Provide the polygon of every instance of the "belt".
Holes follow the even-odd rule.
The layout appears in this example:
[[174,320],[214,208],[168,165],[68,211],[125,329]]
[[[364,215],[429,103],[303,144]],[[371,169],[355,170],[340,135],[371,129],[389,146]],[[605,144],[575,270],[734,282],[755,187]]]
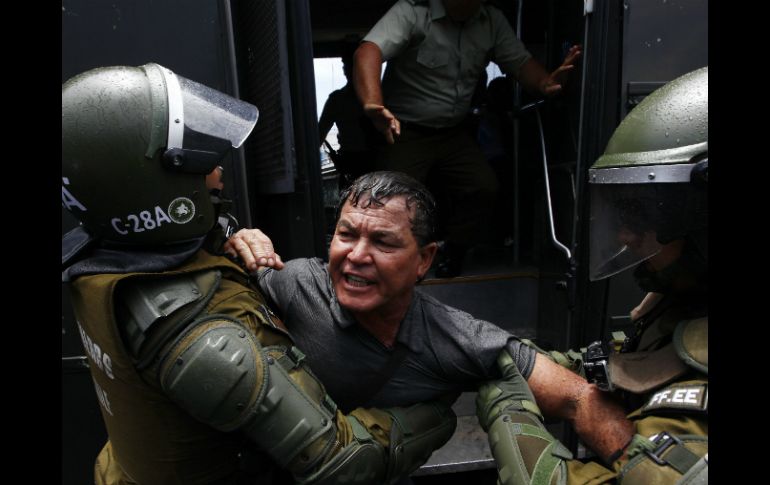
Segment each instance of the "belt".
[[439,128],[422,125],[415,123],[407,121],[400,121],[401,129],[405,128],[414,132],[426,135],[432,135],[443,134],[451,132],[458,129],[462,126],[462,123],[449,127],[439,127]]

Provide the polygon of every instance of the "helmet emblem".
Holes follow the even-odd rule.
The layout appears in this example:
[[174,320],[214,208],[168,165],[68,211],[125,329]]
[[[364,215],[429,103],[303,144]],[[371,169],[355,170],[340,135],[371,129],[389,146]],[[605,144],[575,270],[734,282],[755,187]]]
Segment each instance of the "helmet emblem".
[[186,224],[195,216],[195,205],[189,198],[183,197],[178,197],[169,204],[168,210],[168,214],[172,221],[178,224]]

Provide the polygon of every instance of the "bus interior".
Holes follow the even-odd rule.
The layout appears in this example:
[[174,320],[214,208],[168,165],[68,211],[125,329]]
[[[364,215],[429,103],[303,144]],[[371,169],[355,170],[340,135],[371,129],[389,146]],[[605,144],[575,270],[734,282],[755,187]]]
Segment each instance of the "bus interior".
[[[555,349],[577,348],[629,326],[628,312],[643,298],[628,272],[598,283],[587,280],[588,220],[587,169],[602,152],[618,123],[639,101],[666,82],[708,63],[708,0],[672,0],[652,3],[639,0],[577,1],[488,0],[500,8],[530,52],[550,71],[558,67],[570,45],[581,44],[584,50],[561,94],[545,101],[510,83],[502,105],[481,95],[474,105],[471,122],[483,143],[484,126],[493,116],[503,135],[503,153],[495,166],[501,187],[494,220],[483,243],[469,250],[460,277],[437,279],[431,271],[421,285],[422,291],[518,335]],[[244,227],[258,227],[270,236],[282,258],[327,256],[338,198],[339,174],[319,141],[318,119],[327,94],[344,83],[339,60],[397,0],[171,0],[161,2],[62,0],[62,82],[80,72],[99,66],[159,63],[187,77],[253,103],[260,109],[260,120],[245,146],[225,159],[229,196],[234,200],[233,213]],[[107,438],[66,289],[62,288],[62,484],[92,481],[93,461]],[[414,475],[414,483],[496,482],[495,468],[486,438],[475,417],[474,393],[465,393],[454,406],[459,417],[457,433]],[[548,428],[580,457],[588,453],[566,425],[549,421]],[[62,233],[78,223],[62,208]],[[492,65],[487,68],[487,84],[503,74]]]

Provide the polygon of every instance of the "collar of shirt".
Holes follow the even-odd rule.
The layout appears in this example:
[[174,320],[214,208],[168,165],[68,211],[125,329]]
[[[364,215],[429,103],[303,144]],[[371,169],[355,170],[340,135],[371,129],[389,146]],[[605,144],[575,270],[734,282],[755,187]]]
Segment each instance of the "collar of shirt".
[[[422,330],[420,324],[422,320],[422,308],[419,301],[420,297],[416,291],[405,316],[400,325],[396,340],[404,345],[414,353],[421,353],[424,348]],[[330,303],[330,310],[335,323],[337,325],[344,330],[347,330],[356,323],[355,319],[352,314],[340,305],[337,299],[329,278],[329,286],[332,297]]]
[[[447,16],[446,10],[443,3],[443,0],[429,0],[429,4],[431,19],[431,21],[435,21],[443,17]],[[476,13],[466,21],[473,21],[482,16],[486,16],[485,3],[482,3]]]
[[430,0],[430,4],[431,20],[434,21],[443,17],[447,15],[442,0]]

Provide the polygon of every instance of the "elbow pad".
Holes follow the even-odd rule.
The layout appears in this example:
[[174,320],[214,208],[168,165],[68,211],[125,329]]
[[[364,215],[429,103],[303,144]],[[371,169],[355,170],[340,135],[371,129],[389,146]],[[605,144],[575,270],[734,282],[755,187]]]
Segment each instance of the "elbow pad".
[[[358,408],[342,419],[351,426],[354,439],[338,454],[313,475],[299,483],[303,484],[361,484],[365,483],[388,484],[396,483],[416,470],[427,461],[433,452],[445,444],[452,436],[456,427],[456,416],[447,401],[438,400],[405,407],[390,408],[383,410]],[[374,438],[369,430],[377,429],[387,431],[389,427],[387,447]]]
[[298,474],[318,464],[333,447],[336,435],[333,419],[335,406],[324,398],[323,388],[311,379],[298,379],[303,385],[310,384],[306,390],[289,377],[287,369],[295,367],[302,357],[300,351],[288,352],[282,347],[263,348],[252,333],[236,320],[220,315],[212,315],[196,322],[171,345],[160,365],[160,385],[171,399],[195,418],[225,432],[239,430],[256,443],[282,466]]
[[519,372],[508,350],[502,350],[496,362],[502,373],[502,379],[488,382],[480,387],[476,403],[479,422],[488,433],[490,447],[498,469],[498,483],[503,485],[548,483],[553,484],[566,484],[567,474],[566,460],[572,458],[571,453],[547,431],[542,422],[542,415],[526,382]]
[[[253,334],[236,320],[220,315],[212,315],[196,322],[178,337],[162,358],[159,371],[161,387],[171,399],[195,418],[225,432],[240,431],[294,475],[299,483],[388,483],[409,473],[425,462],[433,451],[448,441],[455,429],[456,419],[448,404],[433,402],[385,411],[357,409],[352,416],[343,416],[315,376],[302,363],[305,356],[295,347],[287,348],[280,346],[262,347]],[[390,442],[382,444],[369,431],[375,428],[390,430]]]

